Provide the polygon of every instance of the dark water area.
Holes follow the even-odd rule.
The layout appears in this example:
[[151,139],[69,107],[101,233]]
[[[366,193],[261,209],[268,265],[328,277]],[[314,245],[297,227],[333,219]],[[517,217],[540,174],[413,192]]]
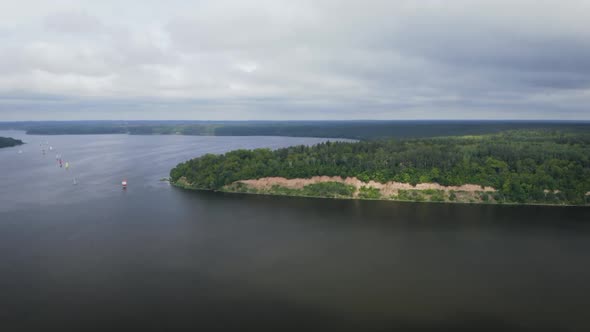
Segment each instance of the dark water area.
[[[0,131],[0,135],[24,139],[28,145],[0,150],[0,331],[100,331],[120,329],[146,331],[187,330],[216,330],[457,331],[590,331],[590,209],[581,207],[509,206],[407,203],[296,198],[184,191],[160,181],[176,163],[208,152],[219,153],[237,148],[278,147],[299,144],[312,144],[322,139],[266,137],[106,136],[28,136],[20,132]],[[59,154],[72,165],[68,170],[58,166],[54,154]],[[55,149],[43,155],[39,144],[47,141]],[[122,191],[120,181],[127,178],[130,188]]]

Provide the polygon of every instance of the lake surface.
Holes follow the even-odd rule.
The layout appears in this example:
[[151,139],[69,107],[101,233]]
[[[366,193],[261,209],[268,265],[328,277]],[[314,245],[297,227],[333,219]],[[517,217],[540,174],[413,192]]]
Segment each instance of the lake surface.
[[[186,330],[238,330],[473,331],[590,331],[590,208],[431,204],[273,197],[185,191],[160,181],[178,162],[207,153],[220,153],[238,148],[277,147],[321,142],[314,138],[146,136],[107,135],[75,136],[28,136],[21,132],[0,131],[0,136],[18,137],[29,143],[20,147],[0,149],[0,331],[100,331],[120,329],[147,331]],[[59,154],[72,165],[68,170],[59,167],[54,155]],[[43,155],[39,144],[47,141],[55,149]],[[130,188],[122,191],[120,181],[127,178]]]

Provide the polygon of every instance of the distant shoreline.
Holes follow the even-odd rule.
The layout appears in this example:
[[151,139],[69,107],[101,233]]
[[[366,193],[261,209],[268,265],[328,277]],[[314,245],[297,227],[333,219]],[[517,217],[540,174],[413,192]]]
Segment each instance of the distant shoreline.
[[536,120],[348,120],[346,121],[42,121],[0,122],[0,129],[24,130],[28,135],[89,135],[112,134],[147,135],[225,136],[268,136],[301,137],[343,138],[359,140],[415,138],[492,134],[508,130],[524,129],[569,130],[590,131],[590,122],[584,121]]

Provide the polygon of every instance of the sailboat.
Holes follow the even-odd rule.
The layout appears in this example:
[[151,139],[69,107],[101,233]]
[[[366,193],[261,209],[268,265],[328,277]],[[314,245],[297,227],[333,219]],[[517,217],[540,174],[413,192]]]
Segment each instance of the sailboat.
[[123,180],[121,184],[122,184],[122,188],[125,189],[127,188],[127,180]]
[[75,176],[73,179],[73,185],[77,185],[78,184],[77,179]]
[[69,169],[69,162],[66,161],[65,166],[66,170]]

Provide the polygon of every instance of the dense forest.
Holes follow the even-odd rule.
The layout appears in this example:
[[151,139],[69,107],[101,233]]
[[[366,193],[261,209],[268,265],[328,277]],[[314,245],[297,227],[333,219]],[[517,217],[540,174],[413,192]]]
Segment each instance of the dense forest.
[[25,144],[20,140],[16,139],[7,137],[0,137],[0,148],[6,147],[10,147],[18,145]]
[[192,188],[218,190],[238,180],[253,179],[275,176],[289,178],[308,178],[319,175],[349,177],[355,177],[365,182],[371,180],[383,183],[393,181],[415,184],[432,182],[447,185],[477,184],[497,188],[493,198],[495,202],[514,203],[589,204],[590,197],[590,131],[564,130],[511,130],[506,132],[475,136],[377,140],[352,143],[338,142],[328,142],[312,146],[297,146],[275,150],[261,149],[232,151],[222,155],[209,154],[180,164],[170,171],[171,181],[176,182],[181,179]]
[[405,138],[412,138],[446,136],[476,135],[496,133],[507,130],[526,129],[572,130],[583,131],[590,131],[590,122],[574,123],[570,122],[526,121],[70,121],[56,121],[54,122],[22,122],[0,123],[0,129],[16,129],[25,130],[28,134],[51,135],[86,134],[121,134],[144,135],[166,135],[170,134],[185,135],[240,136],[288,136],[311,137],[346,138],[365,140],[370,139]]

